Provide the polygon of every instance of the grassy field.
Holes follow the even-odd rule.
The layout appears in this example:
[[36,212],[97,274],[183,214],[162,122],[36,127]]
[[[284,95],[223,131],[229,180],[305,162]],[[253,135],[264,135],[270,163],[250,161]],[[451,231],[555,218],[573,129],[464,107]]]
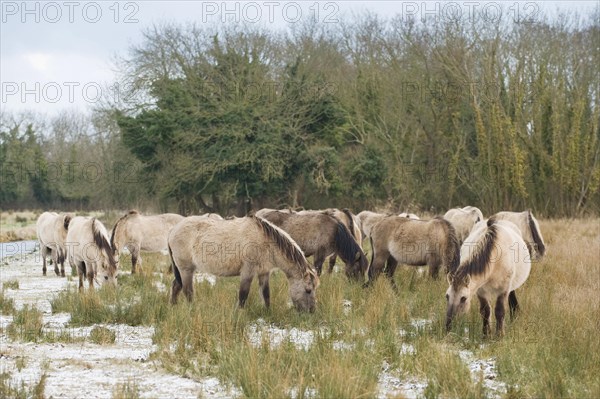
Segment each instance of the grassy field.
[[[143,275],[128,275],[129,258],[122,258],[123,269],[118,289],[103,289],[81,295],[73,289],[64,292],[52,301],[53,312],[70,312],[72,326],[89,326],[100,323],[155,326],[154,341],[159,348],[152,356],[168,371],[194,379],[213,375],[239,389],[244,397],[381,397],[381,373],[392,373],[401,379],[421,381],[424,387],[418,396],[453,398],[505,397],[510,398],[600,398],[600,238],[600,220],[589,220],[545,220],[540,223],[548,249],[545,259],[533,265],[530,279],[517,292],[522,311],[515,320],[507,322],[505,338],[483,339],[481,332],[482,326],[476,307],[447,334],[444,327],[446,280],[433,281],[415,268],[399,267],[395,277],[400,292],[395,293],[383,278],[368,290],[348,281],[342,273],[321,276],[316,313],[303,315],[290,308],[286,278],[278,271],[272,277],[271,309],[265,309],[255,282],[245,309],[237,309],[238,278],[219,278],[214,286],[206,281],[196,283],[194,303],[181,302],[174,307],[168,304],[168,291],[173,277],[166,272],[169,263],[164,255],[145,254]],[[16,312],[9,300],[0,295],[2,314],[12,313],[16,316],[7,334],[14,340],[47,340],[39,326],[40,314],[27,308]],[[139,397],[136,385],[125,384],[116,388],[112,397]],[[473,368],[467,358],[495,366],[493,376]],[[94,339],[109,345],[112,338],[100,329]],[[20,325],[37,334],[19,335]]]

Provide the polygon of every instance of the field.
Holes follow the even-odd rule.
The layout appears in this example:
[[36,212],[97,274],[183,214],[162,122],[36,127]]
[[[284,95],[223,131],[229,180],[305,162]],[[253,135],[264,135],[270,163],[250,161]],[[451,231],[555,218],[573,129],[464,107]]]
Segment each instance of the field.
[[118,289],[109,288],[78,294],[75,277],[42,276],[39,252],[2,260],[0,267],[1,292],[0,297],[0,397],[160,398],[164,397],[341,398],[359,397],[526,398],[600,398],[600,219],[573,220],[540,220],[548,251],[543,259],[533,265],[530,278],[517,293],[522,310],[515,320],[507,321],[505,338],[483,339],[477,306],[447,334],[444,327],[446,279],[434,281],[419,268],[400,267],[396,273],[397,294],[383,278],[368,290],[347,280],[343,273],[323,274],[318,292],[318,307],[314,314],[300,314],[291,308],[285,276],[277,271],[271,278],[271,308],[266,310],[254,282],[246,309],[237,309],[238,278],[215,279],[198,275],[193,304],[182,301],[174,307],[168,303],[168,292],[173,276],[167,273],[168,257],[160,254],[145,254],[143,274],[128,275],[129,260],[124,254]]

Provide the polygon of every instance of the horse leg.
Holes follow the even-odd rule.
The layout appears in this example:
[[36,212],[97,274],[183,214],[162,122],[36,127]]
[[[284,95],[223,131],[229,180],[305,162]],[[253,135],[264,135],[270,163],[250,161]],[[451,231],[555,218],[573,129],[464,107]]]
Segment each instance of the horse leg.
[[188,302],[192,302],[193,298],[193,296],[194,270],[182,270],[184,271],[180,271],[182,280],[182,288]]
[[265,273],[258,276],[259,284],[261,288],[261,293],[264,300],[265,305],[268,309],[270,306],[270,296],[269,279],[270,275],[269,273]]
[[63,252],[60,257],[61,273],[61,277],[65,277],[65,266],[64,268],[65,258],[66,256]]
[[429,266],[430,277],[437,280],[439,277],[439,271],[441,267],[441,262],[435,254],[430,254],[426,255],[427,263]]
[[478,295],[478,297],[480,304],[480,313],[482,317],[483,321],[483,336],[488,337],[490,333],[490,323],[491,307],[487,299],[483,297]]
[[498,296],[495,307],[496,327],[496,332],[499,337],[504,336],[504,326],[505,306],[505,302],[507,297],[507,293],[503,293]]
[[88,268],[86,264],[86,272],[89,285],[89,288],[91,289],[95,288],[93,286],[93,283],[95,276],[96,273],[94,268]]
[[316,270],[318,275],[320,276],[322,271],[322,266],[324,262],[325,258],[324,254],[320,252],[318,252],[314,254],[314,266]]
[[389,278],[391,285],[393,289],[397,294],[399,291],[394,279],[394,274],[398,264],[398,262],[394,257],[390,255],[387,260],[386,268],[385,272],[387,277]]
[[135,246],[132,245],[130,249],[132,258],[131,262],[132,262],[131,270],[131,274],[135,274],[136,272],[136,267],[138,262],[139,254],[139,247]]
[[514,290],[510,292],[508,297],[510,313],[511,320],[513,320],[520,308],[517,299],[516,295]]
[[368,281],[367,285],[371,285],[381,272],[384,268],[385,262],[390,255],[388,251],[380,253],[373,253],[373,258],[368,270]]
[[[253,275],[249,275],[245,273],[243,273],[241,277],[240,287],[239,292],[239,307],[242,308],[244,307],[248,297],[253,277]],[[246,274],[245,276],[243,275]]]
[[82,292],[83,290],[83,280],[85,276],[86,278],[86,272],[85,263],[82,262],[77,265],[77,269],[79,280],[79,291]]
[[333,272],[335,264],[337,259],[337,255],[335,254],[333,254],[329,259],[329,268],[328,273],[330,274]]
[[47,251],[47,247],[42,245],[41,252],[43,263],[43,276],[46,276],[47,272],[47,269],[46,258],[48,254]]
[[53,252],[54,270],[56,275],[59,276],[60,276],[60,271],[58,265],[60,258],[61,255],[60,254],[58,249]]

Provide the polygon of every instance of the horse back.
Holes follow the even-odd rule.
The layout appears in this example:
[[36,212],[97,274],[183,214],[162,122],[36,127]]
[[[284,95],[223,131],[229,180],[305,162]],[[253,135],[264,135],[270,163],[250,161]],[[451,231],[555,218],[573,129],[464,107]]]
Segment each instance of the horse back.
[[236,276],[243,272],[243,267],[253,268],[253,272],[261,272],[263,267],[268,267],[263,257],[268,254],[267,248],[268,242],[256,223],[250,218],[242,218],[230,220],[221,220],[193,217],[178,223],[169,234],[168,245],[172,252],[173,259],[179,268],[187,271],[194,270],[220,276]]

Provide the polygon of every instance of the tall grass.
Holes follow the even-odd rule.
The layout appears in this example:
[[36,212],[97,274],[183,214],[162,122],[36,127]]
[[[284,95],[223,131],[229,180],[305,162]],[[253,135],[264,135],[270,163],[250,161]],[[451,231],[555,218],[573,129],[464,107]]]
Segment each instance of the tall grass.
[[[529,280],[516,292],[522,309],[515,320],[507,320],[505,337],[484,339],[477,306],[465,317],[456,322],[451,333],[447,334],[444,327],[446,280],[434,280],[414,267],[400,266],[395,275],[398,292],[383,277],[368,289],[346,279],[343,273],[323,274],[318,292],[318,305],[314,314],[297,313],[290,305],[287,281],[282,272],[275,272],[271,279],[271,309],[265,309],[256,281],[252,287],[246,307],[240,310],[237,305],[239,278],[220,278],[214,287],[207,282],[196,283],[193,303],[182,300],[174,307],[168,303],[168,293],[158,290],[157,283],[170,287],[172,275],[160,274],[168,263],[163,255],[145,255],[144,273],[132,276],[123,271],[116,289],[103,288],[81,294],[73,289],[60,294],[52,303],[53,312],[70,312],[72,325],[92,325],[98,323],[119,323],[155,326],[154,341],[160,349],[153,355],[167,370],[192,378],[214,376],[239,388],[245,397],[302,397],[316,391],[319,397],[372,397],[377,395],[379,373],[384,363],[404,374],[427,382],[425,397],[457,397],[478,398],[492,395],[480,379],[472,374],[457,352],[468,349],[475,357],[496,359],[497,379],[507,385],[506,397],[600,397],[600,344],[598,334],[600,327],[600,225],[597,220],[550,220],[540,222],[548,249],[545,259],[533,265]],[[298,345],[288,339],[276,346],[271,343],[269,327],[292,330],[309,337],[306,345]],[[123,386],[118,395],[135,397],[137,391]],[[250,331],[262,331],[262,342],[250,341]]]

